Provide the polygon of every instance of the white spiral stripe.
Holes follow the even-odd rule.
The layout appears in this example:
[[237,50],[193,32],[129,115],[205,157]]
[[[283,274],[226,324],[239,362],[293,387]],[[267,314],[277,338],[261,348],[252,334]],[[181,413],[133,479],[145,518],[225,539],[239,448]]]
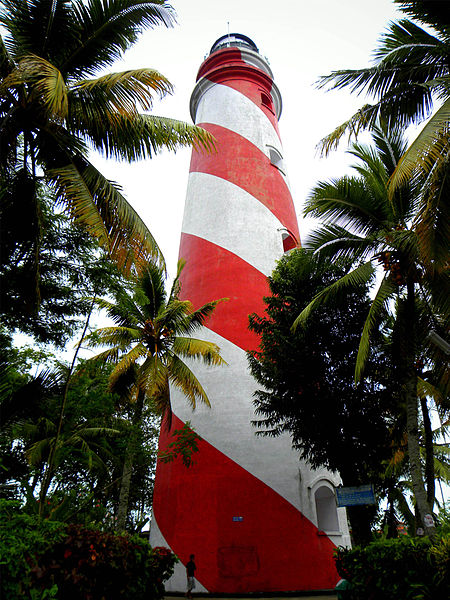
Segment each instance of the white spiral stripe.
[[235,254],[266,276],[271,274],[276,264],[276,257],[282,256],[283,250],[281,229],[284,227],[268,208],[250,194],[238,186],[222,178],[207,173],[193,172],[189,175],[186,207],[181,232],[194,235],[217,245]]
[[[171,394],[173,410],[177,417],[185,422],[190,421],[197,433],[209,443],[246,470],[265,483],[298,509],[309,519],[314,520],[309,500],[299,490],[306,490],[306,485],[319,475],[330,477],[329,471],[320,469],[313,472],[305,463],[299,461],[298,454],[292,451],[290,438],[287,434],[276,438],[256,435],[257,429],[250,424],[256,418],[252,401],[253,394],[259,387],[249,371],[246,353],[240,348],[208,328],[202,328],[196,337],[217,344],[221,350],[221,354],[227,363],[223,368],[208,367],[197,362],[189,361],[189,366],[203,386],[211,403],[211,409],[200,403],[194,411],[189,407],[183,394],[176,389],[172,389]],[[340,478],[334,474],[335,484],[339,484]]]
[[[243,137],[258,148],[262,152],[269,157],[269,148],[273,146],[283,157],[283,148],[279,137],[267,115],[254,102],[238,91],[226,85],[214,84],[205,93],[198,107],[196,118],[196,123],[208,123],[221,126]],[[289,188],[288,177],[280,172]]]

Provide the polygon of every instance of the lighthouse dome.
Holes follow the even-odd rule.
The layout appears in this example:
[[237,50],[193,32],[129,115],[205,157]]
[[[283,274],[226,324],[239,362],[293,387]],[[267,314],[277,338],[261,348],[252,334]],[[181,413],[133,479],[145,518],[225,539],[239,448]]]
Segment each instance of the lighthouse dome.
[[210,53],[211,54],[216,51],[229,47],[241,47],[246,48],[258,53],[258,49],[255,43],[248,37],[244,35],[237,33],[231,33],[224,35],[217,39],[211,48]]

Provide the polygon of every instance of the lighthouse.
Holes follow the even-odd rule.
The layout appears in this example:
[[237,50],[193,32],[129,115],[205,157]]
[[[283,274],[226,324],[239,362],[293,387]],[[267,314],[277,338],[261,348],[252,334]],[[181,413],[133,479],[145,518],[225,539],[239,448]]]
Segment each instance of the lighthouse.
[[[192,154],[179,254],[187,262],[181,278],[181,298],[190,300],[196,308],[211,300],[224,298],[198,337],[217,343],[228,365],[219,369],[197,364],[190,365],[210,398],[211,408],[199,405],[193,413],[182,394],[172,391],[173,431],[188,420],[201,438],[194,465],[188,468],[179,461],[157,464],[151,531],[151,545],[168,547],[181,559],[166,587],[169,592],[186,591],[185,563],[195,553],[197,592],[231,594],[333,589],[339,579],[333,561],[334,546],[350,544],[344,508],[336,508],[334,489],[340,482],[339,476],[324,469],[313,470],[292,450],[289,435],[273,438],[255,436],[253,395],[258,386],[249,372],[246,351],[258,348],[258,336],[248,330],[248,314],[264,314],[264,297],[269,294],[267,279],[281,255],[300,244],[298,226],[289,186],[278,124],[282,108],[281,96],[268,63],[251,39],[241,34],[229,34],[217,39],[199,70],[190,105],[192,120],[215,136],[215,151],[210,153],[194,150]],[[159,445],[163,450],[171,440],[169,432],[162,428]]]

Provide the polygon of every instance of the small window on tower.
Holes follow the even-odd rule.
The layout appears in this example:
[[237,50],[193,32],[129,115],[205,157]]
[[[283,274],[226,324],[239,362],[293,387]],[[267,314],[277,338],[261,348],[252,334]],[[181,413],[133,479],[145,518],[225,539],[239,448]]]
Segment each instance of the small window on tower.
[[263,92],[261,92],[261,99],[262,105],[270,109],[271,110],[273,110],[271,97],[267,94]]
[[291,250],[296,247],[297,247],[297,243],[294,237],[286,230],[282,232],[283,250],[285,253]]
[[338,519],[334,492],[329,487],[322,485],[315,491],[315,499],[317,519],[317,526],[319,530],[326,531],[339,531]]
[[279,151],[274,148],[275,147],[269,146],[268,145],[269,151],[269,156],[271,164],[278,168],[284,175],[285,173],[284,165],[283,161],[283,158]]

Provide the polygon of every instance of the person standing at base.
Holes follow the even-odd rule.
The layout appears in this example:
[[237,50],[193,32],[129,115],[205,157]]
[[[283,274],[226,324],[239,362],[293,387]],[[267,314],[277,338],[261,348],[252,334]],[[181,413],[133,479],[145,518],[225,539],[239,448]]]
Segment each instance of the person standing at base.
[[187,591],[185,595],[187,598],[192,599],[192,591],[195,587],[195,573],[196,569],[195,560],[195,555],[191,553],[189,562],[186,564],[187,586]]

